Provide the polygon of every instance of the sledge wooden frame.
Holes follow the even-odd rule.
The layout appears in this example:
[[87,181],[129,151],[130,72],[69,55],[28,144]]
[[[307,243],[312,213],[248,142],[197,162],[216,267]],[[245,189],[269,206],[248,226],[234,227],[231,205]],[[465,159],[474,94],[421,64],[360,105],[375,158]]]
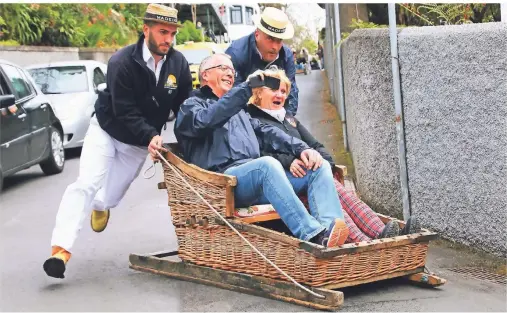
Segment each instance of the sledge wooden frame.
[[[172,217],[178,239],[179,251],[166,252],[143,255],[131,254],[130,267],[137,270],[146,271],[181,279],[285,301],[316,309],[335,310],[343,304],[343,294],[335,289],[403,276],[420,284],[434,287],[444,284],[445,280],[424,272],[426,255],[429,241],[437,238],[437,234],[424,229],[420,233],[365,242],[346,244],[336,248],[328,249],[252,223],[260,221],[255,219],[234,217],[234,187],[237,182],[235,177],[211,172],[185,162],[178,156],[177,147],[171,144],[165,157],[188,181],[239,231],[261,250],[266,254],[271,250],[283,252],[268,257],[291,276],[304,285],[325,295],[325,299],[316,298],[285,279],[249,248],[241,247],[245,243],[235,234],[181,182],[179,177],[164,164],[164,182],[159,184],[159,189],[167,189]],[[285,257],[282,261],[275,259],[284,254],[297,256],[299,272],[292,272],[295,259]],[[343,185],[346,174],[346,167],[340,166],[335,169]],[[379,214],[383,222],[394,220],[403,228],[404,222]],[[177,254],[183,262],[174,262],[165,257]],[[361,263],[357,272],[351,264]],[[257,265],[256,270],[250,270],[252,264]],[[320,279],[327,275],[329,279]],[[271,219],[280,218],[274,215]],[[390,257],[397,259],[391,262]]]
[[446,280],[425,272],[423,267],[415,270],[401,272],[390,275],[379,276],[372,280],[357,281],[339,286],[330,286],[330,288],[319,288],[307,287],[317,293],[324,296],[324,298],[318,298],[303,290],[290,282],[245,274],[196,265],[186,262],[167,259],[169,257],[178,255],[178,251],[164,251],[148,254],[130,254],[129,259],[131,269],[165,276],[177,279],[216,287],[228,290],[269,298],[319,310],[336,311],[343,305],[344,297],[342,292],[334,289],[347,287],[388,279],[405,276],[408,280],[424,286],[435,287],[445,284]]
[[193,282],[217,287],[238,292],[279,300],[315,309],[332,311],[338,309],[343,303],[343,292],[319,288],[309,288],[313,291],[326,297],[322,299],[314,296],[289,282],[260,277],[239,273],[195,265],[185,262],[180,262],[163,259],[169,256],[176,256],[179,252],[174,251],[170,252],[162,252],[144,255],[130,254],[130,268],[137,270],[166,276],[181,280]]

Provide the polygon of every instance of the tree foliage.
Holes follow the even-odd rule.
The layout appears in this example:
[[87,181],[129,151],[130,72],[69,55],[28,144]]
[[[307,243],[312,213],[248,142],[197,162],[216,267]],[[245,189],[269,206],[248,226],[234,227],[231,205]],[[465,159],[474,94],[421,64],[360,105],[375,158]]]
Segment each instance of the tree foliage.
[[[442,24],[454,24],[477,23],[499,21],[500,14],[499,5],[475,3],[461,4],[454,4],[450,3],[444,4],[429,4],[412,5],[412,10],[409,11],[422,19],[429,24],[437,25]],[[401,7],[407,10],[407,6],[403,5]],[[414,13],[414,8],[416,12]]]
[[[496,3],[442,3],[438,4],[430,3],[419,4],[415,3],[399,3],[396,9],[398,24],[408,26],[425,26],[451,24],[480,23],[489,22],[496,22],[500,21],[500,4]],[[381,25],[388,25],[388,13],[387,4],[368,4],[369,18],[370,22]]]
[[101,4],[75,3],[33,4],[12,4],[2,3],[0,7],[0,40],[19,43],[25,45],[52,46],[77,47],[118,47],[134,41],[142,30],[142,17],[146,9],[146,4],[112,4],[107,3]]
[[[372,22],[365,22],[360,19],[356,19],[354,17],[349,25],[349,27],[352,31],[356,29],[371,28],[385,28],[389,26],[387,25],[379,25]],[[350,34],[351,33],[346,32],[342,32],[341,35],[341,40],[343,40],[347,38]]]
[[303,47],[307,49],[311,54],[315,53],[317,47],[317,43],[313,38],[308,28],[303,25],[298,24],[294,17],[287,13],[288,18],[294,27],[294,37],[288,40],[284,40],[284,43],[289,46],[295,50],[299,53]]
[[[457,24],[474,23],[492,22],[500,20],[500,8],[498,4],[454,4],[450,3],[438,4],[414,4],[400,3],[397,7],[397,19],[398,27],[413,26],[455,25]],[[349,26],[352,30],[363,28],[383,28],[388,27],[388,13],[387,4],[368,4],[369,16],[370,22],[353,19]],[[342,40],[348,37],[350,33],[342,32],[341,36]]]
[[190,41],[199,42],[203,41],[203,35],[200,29],[197,29],[197,28],[193,22],[189,20],[188,20],[183,23],[183,27],[180,28],[176,37],[176,44],[182,44],[187,41]]

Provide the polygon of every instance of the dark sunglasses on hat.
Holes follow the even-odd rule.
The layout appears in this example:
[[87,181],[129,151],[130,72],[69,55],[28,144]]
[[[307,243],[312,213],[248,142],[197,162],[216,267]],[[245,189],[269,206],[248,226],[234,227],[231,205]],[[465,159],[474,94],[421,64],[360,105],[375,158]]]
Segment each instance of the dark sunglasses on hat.
[[255,76],[250,79],[250,87],[253,88],[263,87],[267,87],[274,90],[278,90],[280,86],[280,82],[281,82],[279,78],[268,76],[264,76],[264,77],[263,81],[260,76]]

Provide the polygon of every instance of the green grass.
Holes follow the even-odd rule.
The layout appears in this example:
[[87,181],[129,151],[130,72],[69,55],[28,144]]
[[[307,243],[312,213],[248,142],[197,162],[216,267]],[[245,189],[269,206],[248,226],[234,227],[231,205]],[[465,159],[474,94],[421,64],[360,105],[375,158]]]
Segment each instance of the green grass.
[[0,46],[18,46],[20,45],[17,41],[13,40],[7,40],[5,41],[0,41]]

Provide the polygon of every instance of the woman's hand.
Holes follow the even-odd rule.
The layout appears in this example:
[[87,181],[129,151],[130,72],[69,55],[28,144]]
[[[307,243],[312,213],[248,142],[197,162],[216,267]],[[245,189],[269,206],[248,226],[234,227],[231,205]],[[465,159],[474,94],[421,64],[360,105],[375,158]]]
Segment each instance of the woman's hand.
[[302,152],[300,157],[304,164],[307,169],[317,170],[322,164],[323,160],[323,158],[320,154],[320,153],[313,149],[307,149]]
[[291,173],[294,177],[298,177],[301,178],[305,176],[306,174],[304,162],[299,159],[296,158],[291,164],[289,169]]

